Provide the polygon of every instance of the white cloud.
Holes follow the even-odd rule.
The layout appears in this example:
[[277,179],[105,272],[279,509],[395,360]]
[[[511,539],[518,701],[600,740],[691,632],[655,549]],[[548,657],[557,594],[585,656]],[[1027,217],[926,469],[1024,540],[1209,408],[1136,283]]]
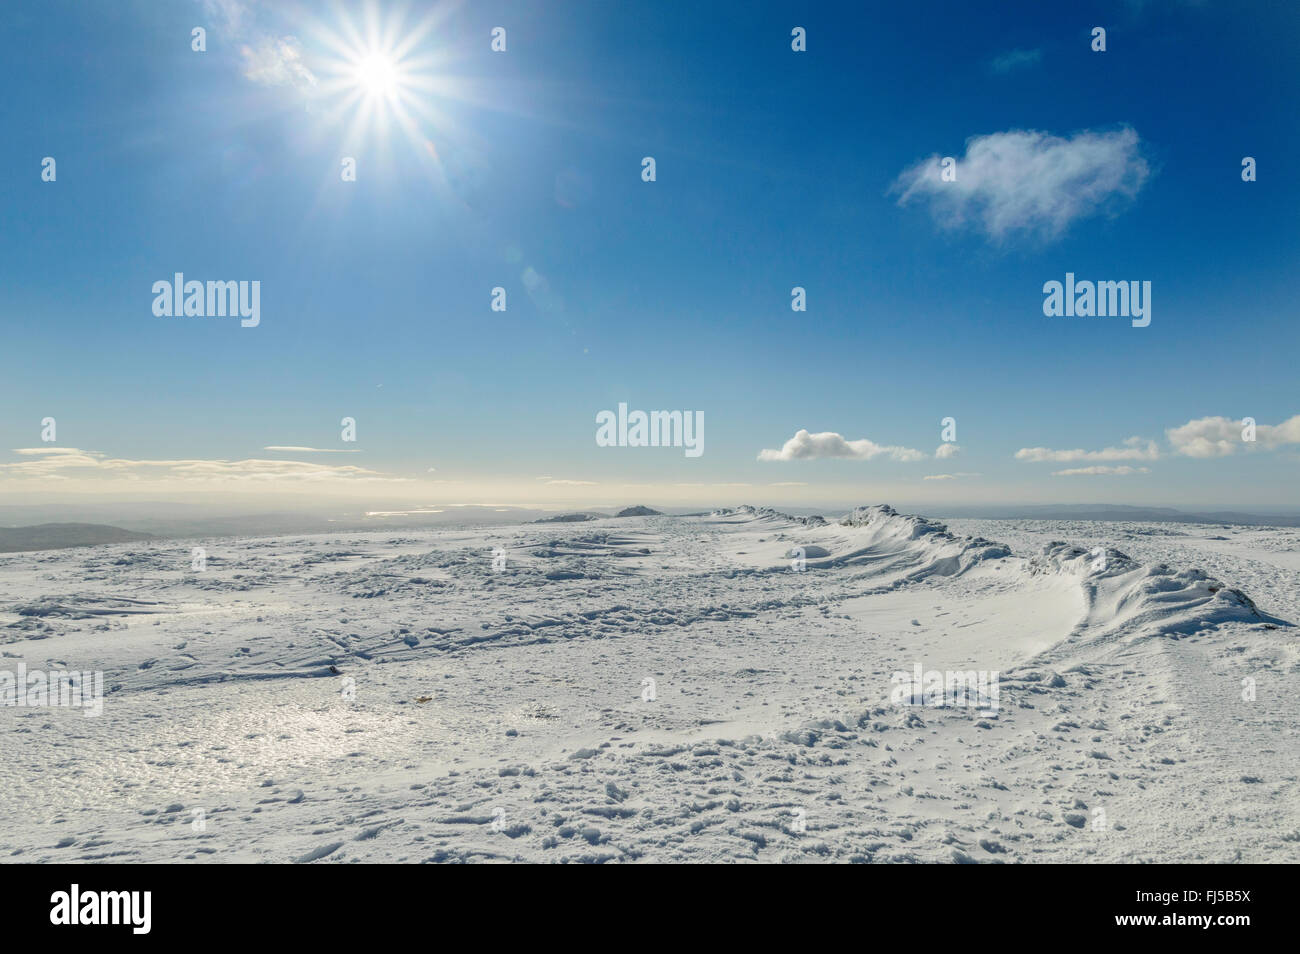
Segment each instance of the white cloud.
[[939,225],[946,230],[972,226],[996,241],[1018,231],[1053,239],[1065,231],[1073,222],[1111,208],[1135,196],[1151,173],[1140,153],[1138,133],[1128,127],[1114,132],[1080,131],[1068,139],[1033,130],[1013,130],[969,138],[965,156],[956,160],[956,181],[942,182],[938,155],[915,163],[899,176],[892,189],[901,193],[900,206],[916,199],[925,200]]
[[595,486],[597,482],[581,480],[561,479],[547,479],[545,484],[555,486],[555,485],[570,486]]
[[950,442],[945,442],[938,447],[934,455],[936,459],[948,459],[957,455],[960,451],[960,447],[956,443]]
[[1110,447],[1097,451],[1089,451],[1081,449],[1057,450],[1041,447],[1019,449],[1014,456],[1018,460],[1037,462],[1117,461],[1124,460],[1157,460],[1160,454],[1157,444],[1153,441],[1134,436],[1125,440],[1122,447]]
[[1151,471],[1146,467],[1134,467],[1127,465],[1114,466],[1100,465],[1094,465],[1087,467],[1067,469],[1053,472],[1051,476],[1102,475],[1128,475],[1140,473],[1145,474]]
[[1257,424],[1254,443],[1243,440],[1244,426],[1242,420],[1216,416],[1192,420],[1183,425],[1167,430],[1166,434],[1176,453],[1193,458],[1208,458],[1232,455],[1239,449],[1261,448],[1271,451],[1288,444],[1300,444],[1300,415],[1296,415],[1278,425]]
[[886,456],[897,461],[913,461],[926,459],[927,455],[920,451],[902,447],[878,445],[867,438],[849,441],[836,432],[811,433],[801,428],[780,450],[762,449],[757,457],[759,461],[783,461],[825,459],[844,459],[869,460],[879,456]]
[[978,473],[969,473],[960,472],[951,474],[925,475],[922,480],[952,480],[966,478],[978,477],[982,475]]

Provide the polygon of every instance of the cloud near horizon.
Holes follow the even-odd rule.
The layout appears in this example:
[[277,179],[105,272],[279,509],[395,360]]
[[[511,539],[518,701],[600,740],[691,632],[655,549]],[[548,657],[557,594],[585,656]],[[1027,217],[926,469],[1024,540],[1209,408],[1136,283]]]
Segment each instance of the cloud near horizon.
[[278,452],[317,453],[359,453],[360,449],[325,449],[302,446],[271,445],[263,447],[263,450]]
[[928,455],[918,450],[897,446],[879,445],[869,439],[847,440],[837,432],[821,432],[814,435],[805,429],[800,429],[793,437],[786,441],[780,450],[770,449],[760,450],[757,460],[767,462],[784,462],[798,460],[837,459],[869,460],[882,456],[898,461],[908,462],[928,459]]
[[890,191],[901,193],[898,205],[924,200],[938,225],[944,230],[975,229],[996,242],[1018,232],[1054,240],[1077,221],[1114,208],[1135,197],[1151,174],[1149,166],[1141,154],[1139,137],[1132,128],[1108,132],[1085,130],[1066,138],[1034,130],[1012,130],[968,138],[965,156],[955,160],[955,181],[942,181],[939,155],[918,161],[900,174]]
[[[1230,456],[1239,451],[1274,451],[1291,445],[1300,445],[1300,415],[1295,415],[1277,425],[1255,424],[1253,441],[1247,440],[1245,419],[1211,416],[1192,420],[1182,425],[1166,429],[1166,438],[1174,455],[1199,459],[1206,459]],[[1060,450],[1042,447],[1022,448],[1015,452],[1015,459],[1023,461],[1064,463],[1080,462],[1151,461],[1161,459],[1162,452],[1155,441],[1135,436],[1126,439],[1121,447],[1108,447],[1098,451],[1078,449]],[[1053,476],[1093,473],[1129,473],[1146,472],[1146,468],[1080,468],[1054,472]]]
[[1052,462],[1061,463],[1087,461],[1157,460],[1160,456],[1160,451],[1155,441],[1134,436],[1125,440],[1122,447],[1109,447],[1096,451],[1089,451],[1081,449],[1058,450],[1043,447],[1021,448],[1014,455],[1017,460],[1036,462]]
[[409,480],[353,465],[328,465],[303,461],[247,459],[238,461],[219,459],[137,460],[112,458],[101,452],[74,448],[53,447],[49,448],[17,448],[12,452],[29,459],[11,463],[0,463],[0,478],[55,481],[89,477],[135,481],[145,480],[300,481],[316,482],[328,480],[402,482]]
[[1114,466],[1104,465],[1094,465],[1087,467],[1066,469],[1052,472],[1052,476],[1107,475],[1125,475],[1150,473],[1150,469],[1146,467],[1134,467],[1127,465]]

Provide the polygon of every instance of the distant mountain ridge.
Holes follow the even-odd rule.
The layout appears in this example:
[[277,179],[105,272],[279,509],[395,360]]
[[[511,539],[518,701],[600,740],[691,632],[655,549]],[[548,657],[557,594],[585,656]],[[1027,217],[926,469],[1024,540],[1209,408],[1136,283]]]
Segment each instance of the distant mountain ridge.
[[[582,522],[609,518],[610,514],[595,512],[584,512],[580,511],[545,517],[532,521],[536,523],[563,523]],[[626,508],[612,515],[616,518],[663,515],[661,512],[642,505],[638,505]]]
[[1172,508],[1097,504],[1093,505],[1064,505],[1024,506],[1015,509],[1014,513],[1000,514],[989,518],[1080,520],[1116,522],[1157,522],[1289,527],[1300,526],[1300,514],[1262,514],[1233,511],[1195,512],[1182,511]]
[[47,523],[38,525],[4,528],[0,526],[0,553],[23,552],[149,540],[154,539],[153,535],[108,525],[81,523]]

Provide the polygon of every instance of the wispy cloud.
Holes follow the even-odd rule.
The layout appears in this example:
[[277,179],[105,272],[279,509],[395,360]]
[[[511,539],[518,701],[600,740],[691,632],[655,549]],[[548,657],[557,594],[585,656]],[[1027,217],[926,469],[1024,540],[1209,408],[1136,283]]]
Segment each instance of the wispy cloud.
[[1060,236],[1073,222],[1113,208],[1135,196],[1150,175],[1149,165],[1141,155],[1139,137],[1133,129],[1125,128],[1114,132],[1082,131],[1066,138],[1030,130],[1014,130],[969,138],[965,156],[955,160],[955,181],[942,181],[939,155],[919,161],[902,173],[893,185],[901,206],[916,200],[924,201],[941,229],[974,228],[997,242],[1016,232],[1050,239]]
[[1146,467],[1134,467],[1127,465],[1112,466],[1104,465],[1094,465],[1089,467],[1066,469],[1052,472],[1052,476],[1104,475],[1125,475],[1150,473],[1150,469]]
[[304,62],[301,47],[298,40],[292,36],[277,37],[268,35],[259,37],[241,47],[241,53],[244,63],[244,77],[255,83],[271,86],[291,86],[301,89],[311,89],[317,86],[318,80]]
[[325,449],[302,446],[292,446],[273,445],[265,446],[262,450],[278,452],[309,453],[360,453],[359,449]]
[[950,459],[960,453],[960,446],[955,443],[949,442],[945,442],[937,448],[934,455],[936,459]]
[[1042,59],[1042,49],[1023,50],[1015,49],[999,55],[990,62],[990,70],[997,74],[1005,74],[1019,69],[1031,67],[1037,65]]
[[213,28],[233,46],[238,44],[243,64],[243,76],[252,82],[270,86],[290,86],[303,90],[313,90],[318,84],[317,78],[305,62],[301,46],[297,38],[291,35],[283,35],[267,26],[261,5],[255,0],[199,0]]
[[949,474],[927,475],[923,477],[923,480],[952,480],[978,477],[982,475],[978,473],[967,473],[960,472]]
[[28,459],[0,465],[0,476],[15,479],[65,480],[90,478],[126,480],[318,481],[333,480],[360,481],[403,481],[407,479],[356,466],[336,466],[302,461],[249,459],[234,461],[219,459],[140,460],[112,458],[104,453],[73,448],[18,448],[13,452]]
[[747,482],[677,482],[673,486],[681,488],[743,488],[753,486]]
[[235,32],[243,30],[251,11],[251,6],[255,4],[257,0],[210,0],[198,0],[203,8],[206,16],[223,29]]
[[88,453],[76,448],[60,447],[50,446],[52,447],[22,448],[16,448],[11,452],[24,456],[78,456]]
[[1014,459],[1033,462],[1059,462],[1145,460],[1157,460],[1160,455],[1159,446],[1153,441],[1135,436],[1126,439],[1121,447],[1108,447],[1101,450],[1091,451],[1081,449],[1059,450],[1040,447],[1018,449]]
[[776,462],[823,459],[843,459],[868,460],[882,456],[898,461],[914,461],[927,459],[927,455],[920,451],[903,447],[879,445],[869,439],[847,440],[837,432],[824,432],[813,434],[802,428],[779,449],[762,449],[757,457],[759,461]]

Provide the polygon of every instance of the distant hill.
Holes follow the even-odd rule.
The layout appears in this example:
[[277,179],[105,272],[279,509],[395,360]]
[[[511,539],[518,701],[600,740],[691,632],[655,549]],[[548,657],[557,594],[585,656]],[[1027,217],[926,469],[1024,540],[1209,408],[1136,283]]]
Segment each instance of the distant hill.
[[615,514],[615,517],[630,517],[662,515],[662,512],[640,505],[627,508]]
[[107,525],[78,523],[48,523],[30,526],[6,528],[0,527],[0,553],[21,552],[139,541],[153,539],[152,535]]
[[587,513],[570,513],[554,516],[541,518],[535,521],[537,523],[557,523],[580,522],[589,521],[603,518],[604,515],[591,514]]

